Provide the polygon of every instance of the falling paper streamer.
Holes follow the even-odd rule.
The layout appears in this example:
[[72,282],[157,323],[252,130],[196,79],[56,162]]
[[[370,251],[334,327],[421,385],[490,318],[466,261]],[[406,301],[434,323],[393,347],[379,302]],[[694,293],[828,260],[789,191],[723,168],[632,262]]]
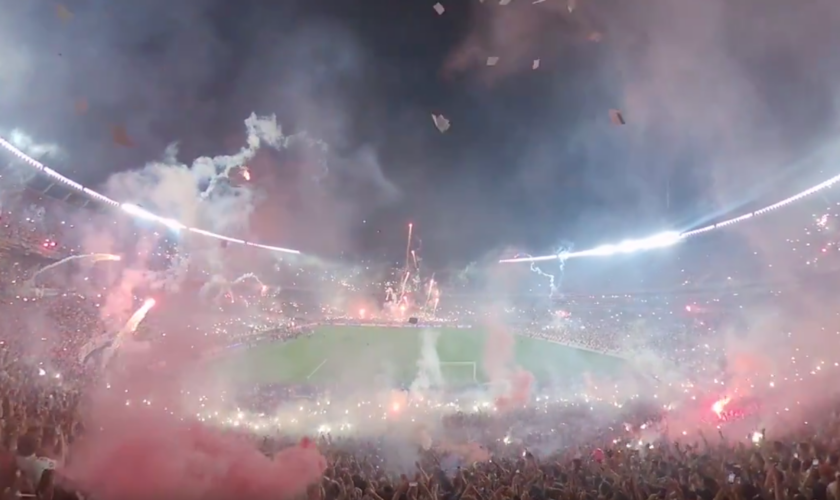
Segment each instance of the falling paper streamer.
[[532,69],[535,70],[539,68],[540,66],[540,59],[535,59],[532,64]]
[[437,128],[441,133],[445,133],[450,127],[450,121],[442,115],[438,115],[432,114],[432,116],[434,123]]
[[437,14],[439,15],[443,15],[445,11],[445,10],[444,6],[440,3],[436,3],[433,7]]
[[68,21],[73,18],[73,14],[68,8],[61,4],[56,4],[56,13],[59,18],[63,21]]
[[535,0],[532,3],[533,5],[545,2],[545,0]]
[[619,110],[611,109],[609,113],[612,123],[616,125],[625,125],[626,122],[622,114]]
[[115,144],[128,148],[134,147],[134,143],[129,136],[124,126],[120,125],[113,125],[111,128],[112,139]]
[[491,56],[489,57],[488,57],[486,62],[487,66],[494,66],[498,63],[499,59],[499,57],[495,56]]

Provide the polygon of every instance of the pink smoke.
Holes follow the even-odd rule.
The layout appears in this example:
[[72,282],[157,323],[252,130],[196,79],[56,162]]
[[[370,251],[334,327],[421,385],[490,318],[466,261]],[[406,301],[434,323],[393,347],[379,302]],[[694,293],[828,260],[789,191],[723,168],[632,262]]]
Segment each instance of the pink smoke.
[[484,369],[494,389],[495,402],[496,408],[502,411],[526,404],[529,400],[534,377],[530,372],[517,365],[515,357],[515,338],[506,328],[495,324],[488,324],[488,338],[485,344],[484,363]]
[[288,498],[305,492],[307,486],[318,481],[326,468],[326,460],[309,440],[282,450],[271,458],[265,457],[251,440],[196,422],[185,423],[162,413],[143,409],[124,411],[119,420],[110,419],[101,431],[94,431],[73,449],[73,461],[62,473],[83,491],[103,500],[134,498],[178,498],[199,500],[221,498]]
[[[237,498],[288,498],[305,492],[307,487],[320,479],[326,467],[326,460],[308,438],[269,457],[260,452],[254,437],[247,434],[228,431],[188,418],[180,388],[180,382],[195,354],[186,339],[156,344],[142,353],[121,353],[116,367],[109,373],[110,385],[93,392],[85,413],[84,424],[89,431],[72,446],[70,464],[58,473],[81,491],[101,500],[163,498],[197,500]],[[165,369],[148,368],[162,363],[171,368]]]
[[498,410],[505,410],[524,405],[528,402],[534,379],[533,375],[526,370],[519,368],[511,375],[510,382],[510,388],[509,392],[496,398],[495,404]]
[[462,444],[443,442],[438,445],[438,450],[447,453],[459,456],[463,460],[470,464],[489,461],[492,457],[487,449],[473,442]]

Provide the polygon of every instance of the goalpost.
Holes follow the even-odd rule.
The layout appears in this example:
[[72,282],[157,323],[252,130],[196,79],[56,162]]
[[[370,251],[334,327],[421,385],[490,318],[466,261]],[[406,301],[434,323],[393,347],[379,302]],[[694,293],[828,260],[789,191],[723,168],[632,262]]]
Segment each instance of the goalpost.
[[477,368],[477,363],[473,361],[455,361],[449,362],[441,361],[440,365],[446,382],[453,381],[457,383],[462,383],[465,381],[472,383],[478,383]]

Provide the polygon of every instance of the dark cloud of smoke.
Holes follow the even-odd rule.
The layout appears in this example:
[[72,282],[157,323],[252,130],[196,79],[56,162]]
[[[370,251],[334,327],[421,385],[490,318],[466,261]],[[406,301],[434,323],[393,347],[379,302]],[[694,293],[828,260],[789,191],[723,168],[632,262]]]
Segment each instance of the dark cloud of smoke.
[[[525,190],[545,196],[560,178],[589,187],[606,201],[606,211],[594,205],[582,210],[580,231],[596,226],[607,234],[626,231],[626,220],[615,216],[617,202],[643,215],[632,230],[643,232],[661,223],[665,212],[668,220],[695,225],[760,198],[767,199],[787,191],[770,187],[797,174],[808,174],[827,166],[833,155],[827,154],[805,166],[800,160],[825,146],[837,126],[835,84],[840,62],[831,49],[836,43],[840,8],[828,1],[805,4],[782,2],[735,4],[719,1],[686,4],[655,0],[622,4],[604,0],[577,1],[571,13],[567,2],[514,2],[504,7],[491,2],[474,5],[474,29],[450,55],[445,68],[502,88],[524,80],[533,59],[541,58],[544,110],[544,130],[534,130],[519,168],[519,181]],[[620,109],[628,123],[624,126],[611,125],[608,110]],[[607,175],[623,182],[606,182],[603,164],[616,165]],[[495,67],[483,66],[489,54],[501,58]],[[568,170],[579,172],[570,180]]]
[[[308,19],[291,29],[253,29],[265,21],[254,6],[241,5],[240,18],[224,18],[222,2],[174,6],[155,1],[114,10],[94,2],[66,6],[72,16],[57,15],[54,4],[10,6],[2,22],[1,52],[6,53],[3,70],[4,94],[0,99],[4,137],[65,175],[185,223],[254,240],[330,255],[352,249],[351,224],[401,198],[402,189],[385,175],[375,128],[358,135],[357,102],[370,102],[377,89],[368,89],[363,76],[374,67],[356,36],[341,25],[305,13],[290,3],[287,19]],[[228,182],[233,167],[254,167],[255,183]],[[114,126],[123,127],[136,148],[126,148],[110,141]],[[364,123],[376,123],[373,115]]]
[[[97,163],[112,162],[120,156],[111,154],[107,140],[111,125],[123,123],[136,142],[151,141],[162,149],[166,144],[157,133],[166,109],[184,111],[186,103],[195,99],[220,68],[231,61],[231,56],[207,19],[209,3],[175,6],[155,1],[114,10],[96,2],[68,6],[75,14],[67,21],[56,15],[54,3],[9,5],[4,21],[2,47],[14,56],[3,73],[9,84],[0,105],[4,111],[4,122],[19,123],[35,135],[66,144],[85,159]],[[78,117],[77,101],[86,100],[87,115]],[[91,169],[81,158],[71,162],[83,169]]]

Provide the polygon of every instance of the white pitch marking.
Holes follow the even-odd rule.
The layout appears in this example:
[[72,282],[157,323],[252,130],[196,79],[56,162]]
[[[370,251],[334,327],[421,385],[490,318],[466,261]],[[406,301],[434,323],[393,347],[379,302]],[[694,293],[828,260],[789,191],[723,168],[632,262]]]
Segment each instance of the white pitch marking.
[[327,359],[324,359],[319,365],[315,367],[311,373],[306,377],[307,380],[311,379],[312,376],[319,371],[320,368],[326,363]]

